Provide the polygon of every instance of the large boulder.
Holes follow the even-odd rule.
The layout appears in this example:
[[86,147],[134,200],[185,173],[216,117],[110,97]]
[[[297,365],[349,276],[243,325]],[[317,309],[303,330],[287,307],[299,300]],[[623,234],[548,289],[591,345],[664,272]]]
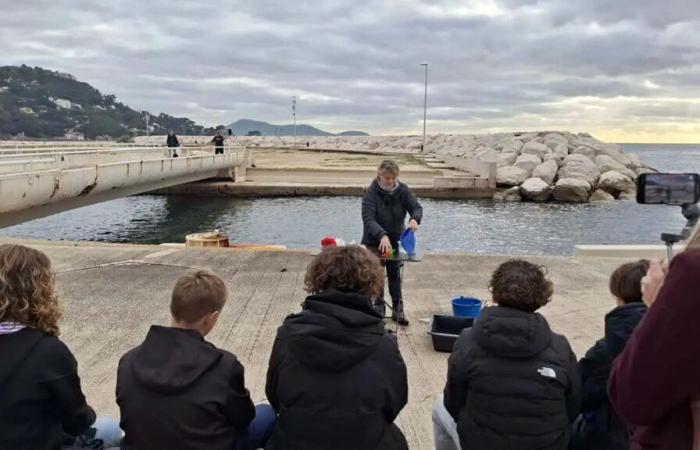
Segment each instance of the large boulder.
[[504,167],[497,168],[497,184],[503,186],[518,186],[528,179],[530,175],[528,171],[519,167],[515,166],[508,166]]
[[600,175],[600,171],[594,162],[589,158],[581,154],[569,154],[564,160],[564,164],[559,170],[558,174],[559,178],[572,178],[584,180],[590,185],[594,185]]
[[599,169],[601,173],[612,171],[616,171],[625,175],[629,178],[632,179],[636,178],[636,174],[621,163],[608,155],[603,155],[595,156],[595,162]]
[[481,160],[491,162],[496,162],[498,157],[500,153],[494,149],[489,147],[480,147],[476,149],[475,154],[476,157]]
[[618,197],[623,192],[627,193],[635,191],[636,187],[635,183],[628,177],[616,171],[611,170],[604,173],[599,178],[597,187],[616,197]]
[[607,192],[601,189],[596,189],[591,195],[590,199],[588,200],[591,202],[605,202],[615,200],[615,197]]
[[548,146],[549,148],[554,149],[559,145],[568,143],[568,139],[564,136],[560,134],[556,133],[549,133],[544,136],[544,144]]
[[633,167],[636,162],[631,159],[628,155],[624,153],[622,148],[620,145],[614,144],[599,143],[595,145],[598,155],[607,155],[611,157],[619,162],[628,168]]
[[503,153],[499,154],[496,160],[497,163],[497,167],[501,167],[512,166],[515,162],[517,158],[518,154],[509,152],[507,153]]
[[544,162],[549,161],[551,160],[556,162],[557,166],[560,167],[563,165],[563,160],[566,155],[563,156],[557,153],[550,153],[546,155],[545,155],[543,159]]
[[566,157],[569,153],[569,148],[568,144],[564,143],[560,144],[558,144],[554,149],[554,153],[562,158],[562,159]]
[[538,202],[545,202],[550,199],[552,192],[551,186],[545,181],[537,177],[533,177],[525,181],[520,187],[520,192],[522,197],[527,200]]
[[641,161],[640,157],[636,154],[627,154],[630,160],[630,164],[628,167],[633,170],[635,169],[644,167],[644,165]]
[[584,180],[575,178],[560,178],[554,188],[553,193],[554,199],[561,202],[582,203],[588,202],[591,192],[591,185]]
[[549,159],[536,167],[532,173],[532,177],[538,177],[548,184],[552,184],[556,176],[559,166],[557,160]]
[[535,141],[530,141],[523,146],[521,150],[521,155],[534,155],[542,159],[544,155],[552,151],[548,146],[542,143]]
[[498,192],[494,195],[493,199],[497,201],[513,202],[517,202],[521,201],[520,187],[516,186],[500,192]]
[[580,146],[575,148],[572,152],[572,154],[580,154],[585,156],[592,160],[593,159],[595,158],[596,154],[596,150],[593,148],[585,146]]
[[523,146],[523,141],[516,139],[508,139],[502,142],[502,153],[512,153],[519,154]]
[[542,159],[537,156],[532,154],[521,154],[516,160],[514,164],[517,167],[519,167],[527,171],[529,177],[532,172],[536,167],[542,163]]

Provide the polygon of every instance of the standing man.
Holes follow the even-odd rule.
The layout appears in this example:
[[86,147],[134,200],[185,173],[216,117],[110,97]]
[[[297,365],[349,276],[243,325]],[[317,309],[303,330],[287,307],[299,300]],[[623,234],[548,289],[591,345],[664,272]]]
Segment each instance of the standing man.
[[[370,185],[362,201],[363,236],[362,243],[370,249],[382,255],[388,254],[398,247],[398,241],[405,228],[405,219],[408,212],[409,218],[408,226],[415,232],[419,229],[423,211],[422,207],[409,187],[398,180],[399,168],[393,160],[385,160],[379,165],[377,178]],[[405,316],[402,296],[401,275],[402,261],[387,259],[384,263],[386,270],[392,303],[392,320],[403,326],[410,324]],[[375,307],[383,316],[384,305],[383,293],[375,302]]]
[[215,154],[224,154],[224,138],[221,133],[222,132],[217,132],[215,136],[212,140],[211,142],[214,143],[215,147]]
[[169,129],[166,144],[169,150],[170,157],[178,157],[176,148],[180,147],[180,143],[177,137],[172,129]]

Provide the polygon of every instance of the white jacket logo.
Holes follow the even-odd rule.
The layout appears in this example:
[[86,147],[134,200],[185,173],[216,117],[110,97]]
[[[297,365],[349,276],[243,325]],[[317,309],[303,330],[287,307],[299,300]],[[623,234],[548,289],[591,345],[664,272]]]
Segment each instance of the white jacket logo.
[[541,376],[556,379],[556,373],[554,369],[547,367],[543,367],[537,370],[537,371]]

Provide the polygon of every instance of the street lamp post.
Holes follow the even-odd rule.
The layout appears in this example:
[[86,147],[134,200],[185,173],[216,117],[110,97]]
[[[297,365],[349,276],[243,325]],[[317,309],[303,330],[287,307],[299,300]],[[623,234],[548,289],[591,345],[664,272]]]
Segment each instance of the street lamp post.
[[428,63],[423,63],[419,65],[426,67],[425,68],[425,79],[424,102],[424,113],[423,134],[423,138],[421,148],[421,153],[424,162],[425,160],[425,156],[426,134],[427,107],[427,96],[428,74]]
[[296,95],[295,97],[294,95],[292,104],[293,118],[293,125],[294,133],[293,148],[296,148],[297,135],[296,124]]

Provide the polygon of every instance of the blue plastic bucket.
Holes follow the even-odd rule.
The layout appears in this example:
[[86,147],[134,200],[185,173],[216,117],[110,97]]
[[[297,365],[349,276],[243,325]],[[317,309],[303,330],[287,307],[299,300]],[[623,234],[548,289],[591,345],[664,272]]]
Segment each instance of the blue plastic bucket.
[[414,232],[409,228],[404,231],[401,236],[400,239],[401,244],[406,252],[410,256],[414,256],[416,253],[416,238]]
[[474,318],[479,317],[481,311],[482,305],[482,301],[476,298],[470,297],[465,297],[461,296],[452,300],[452,304],[453,312],[454,316],[465,317],[469,317]]

